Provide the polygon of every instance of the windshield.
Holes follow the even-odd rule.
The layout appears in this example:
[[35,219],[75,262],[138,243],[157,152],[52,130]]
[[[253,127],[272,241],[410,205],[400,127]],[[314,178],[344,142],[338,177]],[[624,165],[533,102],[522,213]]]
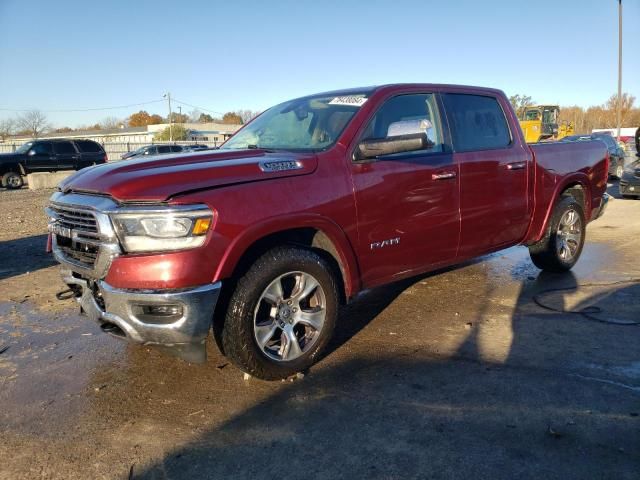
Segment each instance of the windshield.
[[280,104],[266,111],[241,130],[224,144],[220,149],[238,149],[257,148],[295,150],[318,150],[325,149],[334,144],[346,126],[358,110],[367,100],[368,91],[344,94],[322,95],[297,99]]
[[141,147],[130,153],[133,155],[138,154],[144,153],[143,152],[149,147],[145,146],[142,146],[144,147]]
[[27,142],[19,147],[15,152],[16,153],[20,154],[24,154],[28,152],[29,149],[33,146],[34,142]]

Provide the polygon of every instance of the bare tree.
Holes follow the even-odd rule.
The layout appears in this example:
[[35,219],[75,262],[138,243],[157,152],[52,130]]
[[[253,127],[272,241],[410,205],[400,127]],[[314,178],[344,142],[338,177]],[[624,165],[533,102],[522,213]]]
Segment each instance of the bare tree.
[[13,134],[15,130],[15,121],[12,119],[2,119],[0,122],[0,139],[4,140]]
[[124,124],[124,121],[115,117],[106,117],[99,123],[102,128],[105,129],[116,129],[121,127],[119,126]]
[[244,110],[237,110],[235,113],[242,119],[242,123],[245,124],[252,120],[254,118],[262,112],[260,112],[246,109]]
[[198,109],[193,109],[189,114],[189,122],[193,123],[197,123],[200,117],[201,113]]
[[509,97],[509,100],[513,107],[516,112],[517,117],[520,118],[526,106],[529,106],[533,104],[532,97],[530,96],[517,94]]
[[46,115],[42,112],[38,110],[32,110],[25,113],[18,117],[17,122],[19,129],[25,131],[34,138],[37,138],[45,132],[49,127],[48,121]]

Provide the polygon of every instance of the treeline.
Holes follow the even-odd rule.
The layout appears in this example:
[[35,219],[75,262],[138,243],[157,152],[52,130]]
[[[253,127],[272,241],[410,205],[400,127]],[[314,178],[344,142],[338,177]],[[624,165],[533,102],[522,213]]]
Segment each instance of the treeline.
[[[37,110],[22,113],[14,118],[0,120],[0,139],[4,140],[8,137],[16,135],[23,135],[37,138],[45,133],[51,132],[58,133],[70,133],[75,131],[108,130],[126,127],[139,127],[156,124],[169,123],[169,117],[163,117],[157,114],[151,114],[144,110],[132,114],[125,118],[107,117],[101,121],[94,124],[84,125],[74,128],[66,126],[62,127],[52,127],[45,113]],[[184,114],[172,111],[171,120],[173,124],[194,123],[217,123],[238,125],[246,123],[260,113],[252,110],[240,110],[227,112],[218,117],[195,110],[188,114]]]
[[[594,128],[613,128],[617,127],[617,117],[618,97],[615,93],[603,105],[592,106],[585,108],[578,106],[560,106],[559,120],[573,123],[576,133],[591,133]],[[621,127],[640,127],[640,108],[635,106],[636,97],[625,92],[621,98]],[[509,98],[519,117],[524,107],[537,104],[530,96],[522,95],[514,95]]]

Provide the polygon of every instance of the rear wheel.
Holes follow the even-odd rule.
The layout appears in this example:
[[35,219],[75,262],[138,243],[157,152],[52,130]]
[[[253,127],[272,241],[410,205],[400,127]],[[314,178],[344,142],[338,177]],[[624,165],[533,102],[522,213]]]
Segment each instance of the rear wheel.
[[338,289],[333,270],[328,262],[314,251],[297,247],[278,247],[262,255],[240,280],[230,300],[222,332],[223,352],[243,371],[261,379],[272,380],[285,378],[311,366],[324,349],[332,335],[338,311]]
[[23,179],[21,175],[15,172],[6,172],[2,177],[2,186],[9,189],[17,189],[22,187],[24,183]]
[[563,196],[556,206],[550,220],[544,237],[537,243],[529,247],[530,256],[534,264],[542,270],[554,272],[561,272],[570,270],[575,264],[579,258],[584,244],[586,222],[582,205],[570,196]]

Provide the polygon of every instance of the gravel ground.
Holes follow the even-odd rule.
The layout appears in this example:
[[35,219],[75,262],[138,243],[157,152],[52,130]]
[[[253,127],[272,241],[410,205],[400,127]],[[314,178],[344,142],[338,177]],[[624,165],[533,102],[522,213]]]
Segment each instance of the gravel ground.
[[[244,378],[209,342],[209,359],[205,365],[191,365],[148,348],[127,345],[106,335],[80,315],[72,301],[57,301],[54,294],[64,288],[50,257],[44,254],[46,223],[42,210],[51,192],[0,191],[0,331],[0,479],[169,478],[444,478],[558,478],[639,479],[640,465],[640,327],[605,324],[599,321],[640,321],[640,285],[629,280],[640,279],[640,202],[613,200],[605,217],[590,225],[583,256],[571,275],[547,275],[533,268],[525,248],[513,248],[452,269],[364,293],[341,312],[337,334],[327,356],[300,381],[270,383]],[[592,318],[542,309],[533,301],[535,295],[544,304],[558,310],[596,306],[601,310]]]

